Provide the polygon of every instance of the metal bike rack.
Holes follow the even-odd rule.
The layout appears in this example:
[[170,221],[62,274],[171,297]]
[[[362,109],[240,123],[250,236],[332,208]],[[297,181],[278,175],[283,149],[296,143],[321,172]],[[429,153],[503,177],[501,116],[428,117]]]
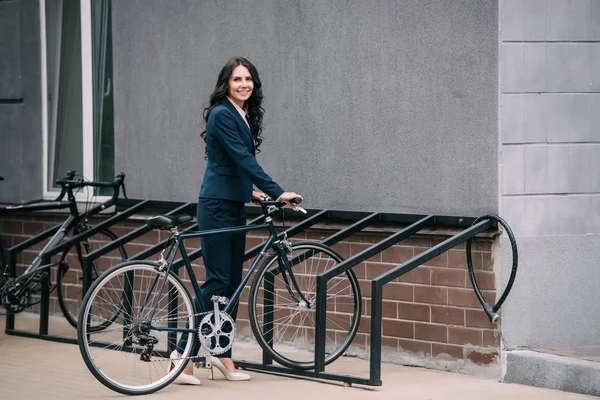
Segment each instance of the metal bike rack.
[[[471,226],[475,218],[430,215],[426,216],[379,213],[351,213],[329,211],[329,217],[335,217],[359,219],[357,222],[322,240],[323,244],[332,245],[348,237],[377,222],[392,222],[409,224],[409,226],[347,259],[333,268],[317,276],[317,292],[314,370],[300,371],[281,366],[274,365],[271,359],[263,352],[263,360],[261,364],[235,360],[237,364],[245,369],[283,374],[289,376],[296,376],[343,382],[347,385],[357,384],[369,386],[381,386],[381,345],[382,323],[382,300],[383,286],[391,281],[465,241],[473,238],[478,234],[497,227],[495,221],[486,220]],[[438,228],[444,226],[468,228],[372,280],[371,330],[370,337],[370,371],[369,378],[325,372],[326,296],[327,282],[337,275],[346,271],[425,228]]]
[[[192,203],[177,203],[146,200],[117,200],[117,205],[119,212],[90,229],[77,235],[44,253],[40,253],[43,265],[49,264],[52,257],[61,253],[85,239],[90,237],[99,232],[125,220],[135,214],[148,209],[171,209],[175,207],[169,214],[191,210]],[[15,314],[7,314],[5,333],[14,335],[68,343],[77,343],[77,339],[48,334],[49,310],[50,293],[47,281],[42,283],[40,306],[39,333],[34,333],[15,329]],[[91,283],[91,265],[94,260],[126,243],[152,230],[145,225],[89,254],[83,256],[84,265],[83,272],[83,283],[82,296],[84,296]],[[10,277],[15,277],[17,254],[53,236],[63,223],[61,223],[7,250],[8,265]]]
[[[329,210],[308,210],[308,214],[302,219],[297,218],[297,214],[287,210],[284,215],[291,225],[279,233],[280,238],[285,234],[290,238],[324,221],[341,221],[346,227],[321,240],[322,244],[331,246],[367,228],[372,232],[383,224],[407,226],[339,264],[335,267],[317,276],[317,292],[314,370],[300,371],[273,364],[273,360],[263,351],[261,364],[236,359],[236,365],[249,370],[342,382],[348,385],[357,384],[369,386],[381,386],[382,292],[386,284],[461,243],[465,242],[486,231],[492,230],[497,231],[497,221],[485,220],[472,225],[476,219],[471,217],[355,212]],[[369,378],[325,372],[326,296],[327,283],[333,278],[405,239],[425,229],[437,229],[442,228],[464,229],[464,230],[372,280]],[[62,252],[80,241],[145,209],[169,210],[167,216],[182,213],[196,215],[196,203],[181,203],[146,200],[127,200],[119,199],[116,205],[124,210],[91,229],[71,239],[42,255],[44,263],[48,263],[51,257]],[[129,233],[84,256],[84,279],[82,291],[84,295],[91,283],[90,269],[93,261],[113,250],[134,240],[151,230],[145,224]],[[23,336],[63,342],[76,343],[76,339],[48,335],[48,307],[49,295],[47,287],[42,293],[39,334],[14,330],[14,315],[7,316],[6,333]],[[8,250],[8,260],[11,273],[14,277],[16,265],[16,257],[19,252],[52,236],[61,225],[58,225]],[[129,260],[143,260],[162,251],[169,240],[165,239],[127,259]],[[247,216],[254,218],[247,223],[250,225],[260,223],[264,218],[258,207],[246,207]],[[262,247],[264,241],[245,252],[244,261],[256,256]],[[200,248],[188,254],[189,262],[202,256]],[[176,274],[185,263],[180,257],[172,264]],[[183,232],[197,230],[197,223],[187,227]],[[333,226],[324,226],[325,230],[334,230]]]

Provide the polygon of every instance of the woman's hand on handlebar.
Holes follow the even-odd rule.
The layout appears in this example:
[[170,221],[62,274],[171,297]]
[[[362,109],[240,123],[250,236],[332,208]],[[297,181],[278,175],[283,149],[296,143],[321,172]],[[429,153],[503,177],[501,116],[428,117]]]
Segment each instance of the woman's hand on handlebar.
[[294,209],[295,208],[301,203],[298,202],[291,202],[294,200],[299,198],[301,201],[302,197],[302,196],[294,192],[284,192],[277,200],[285,203],[290,207]]
[[260,205],[262,201],[264,201],[268,196],[265,194],[261,192],[253,190],[252,193],[252,203],[256,205]]

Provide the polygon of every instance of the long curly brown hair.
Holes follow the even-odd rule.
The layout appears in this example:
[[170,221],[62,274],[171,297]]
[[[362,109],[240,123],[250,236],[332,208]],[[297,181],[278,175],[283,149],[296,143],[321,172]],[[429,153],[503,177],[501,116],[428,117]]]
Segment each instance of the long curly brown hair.
[[[259,147],[263,140],[261,134],[263,129],[262,122],[264,110],[261,105],[263,100],[262,85],[257,71],[253,64],[243,57],[232,57],[226,63],[219,74],[215,88],[210,97],[209,106],[204,109],[204,119],[206,123],[211,112],[219,103],[223,99],[227,96],[229,91],[228,82],[235,68],[240,65],[246,67],[250,73],[254,84],[254,88],[250,97],[245,103],[246,111],[250,129],[255,138],[256,144],[256,153],[260,152]],[[200,135],[206,143],[206,128]],[[205,147],[205,155],[208,151]]]

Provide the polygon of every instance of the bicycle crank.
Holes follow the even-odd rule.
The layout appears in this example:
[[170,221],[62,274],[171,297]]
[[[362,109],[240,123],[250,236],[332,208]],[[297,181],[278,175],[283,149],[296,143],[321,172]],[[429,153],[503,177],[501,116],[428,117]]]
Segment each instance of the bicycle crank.
[[202,319],[199,325],[198,332],[198,337],[202,347],[208,351],[212,355],[216,355],[221,354],[227,351],[232,347],[235,336],[235,323],[229,315],[221,311],[217,312],[219,317],[215,318],[215,311],[206,314]]

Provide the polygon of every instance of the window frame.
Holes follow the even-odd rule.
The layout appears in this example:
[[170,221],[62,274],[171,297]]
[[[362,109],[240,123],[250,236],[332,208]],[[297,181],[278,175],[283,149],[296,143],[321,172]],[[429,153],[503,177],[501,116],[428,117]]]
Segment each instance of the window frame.
[[[94,123],[93,110],[92,23],[91,0],[80,0],[81,37],[82,95],[82,139],[83,171],[75,171],[90,180],[95,180],[94,171]],[[53,188],[48,176],[49,168],[49,152],[54,150],[49,148],[48,90],[47,44],[46,25],[46,0],[40,0],[40,7],[41,63],[41,92],[43,159],[42,195],[46,200],[55,199],[60,190]],[[106,201],[111,197],[106,195],[98,196],[81,191],[76,196],[77,201],[83,201],[102,202]]]

